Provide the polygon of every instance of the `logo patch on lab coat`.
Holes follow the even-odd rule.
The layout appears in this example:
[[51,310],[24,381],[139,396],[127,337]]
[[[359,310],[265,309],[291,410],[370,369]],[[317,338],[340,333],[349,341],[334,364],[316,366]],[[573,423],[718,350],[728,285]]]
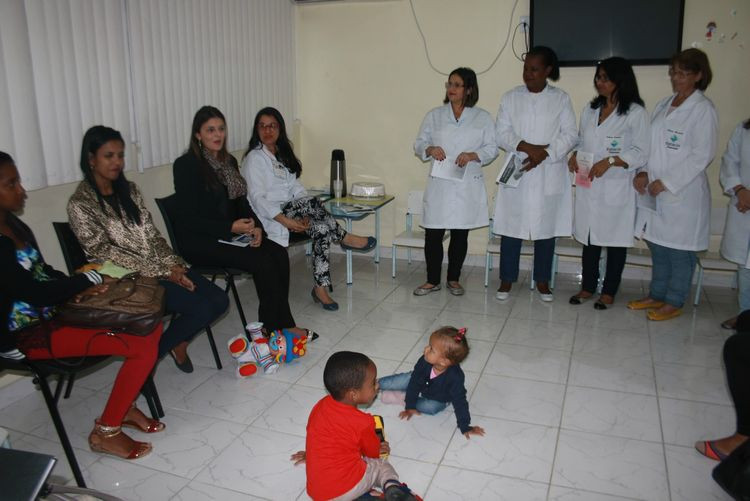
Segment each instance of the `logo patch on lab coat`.
[[609,155],[619,155],[622,150],[622,136],[607,136],[606,140],[607,148],[606,148]]
[[683,142],[684,132],[671,129],[667,129],[666,133],[666,137],[665,144],[666,148],[672,150],[679,150]]

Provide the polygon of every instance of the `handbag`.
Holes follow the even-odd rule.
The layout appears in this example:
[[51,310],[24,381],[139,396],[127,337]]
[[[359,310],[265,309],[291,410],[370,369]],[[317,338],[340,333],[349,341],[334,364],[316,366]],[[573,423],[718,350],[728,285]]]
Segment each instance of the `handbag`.
[[734,499],[745,501],[750,500],[750,439],[738,447],[717,466],[713,469],[712,476],[717,483]]
[[82,328],[102,328],[111,331],[143,336],[150,334],[162,319],[165,307],[165,291],[156,278],[142,276],[137,273],[131,273],[113,282],[108,283],[108,289],[100,294],[82,297],[79,302],[71,299],[60,308],[56,318],[59,323]]

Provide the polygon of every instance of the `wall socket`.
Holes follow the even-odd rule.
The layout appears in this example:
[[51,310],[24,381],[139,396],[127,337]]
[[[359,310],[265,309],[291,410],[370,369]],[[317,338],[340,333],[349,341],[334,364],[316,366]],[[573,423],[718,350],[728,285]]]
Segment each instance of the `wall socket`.
[[519,19],[521,33],[527,33],[527,32],[529,28],[529,16],[527,15],[522,15],[524,16],[520,16],[520,21]]

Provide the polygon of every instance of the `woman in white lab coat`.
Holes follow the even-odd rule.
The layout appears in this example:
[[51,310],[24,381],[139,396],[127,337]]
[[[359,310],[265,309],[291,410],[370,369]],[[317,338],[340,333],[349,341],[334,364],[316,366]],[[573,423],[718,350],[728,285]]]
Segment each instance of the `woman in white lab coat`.
[[697,260],[696,252],[707,249],[709,245],[710,192],[705,170],[711,162],[716,152],[718,126],[716,112],[712,103],[702,92],[711,82],[712,74],[706,53],[691,47],[675,55],[671,60],[669,73],[674,94],[660,101],[652,112],[651,127],[651,145],[648,163],[634,178],[634,187],[641,193],[656,197],[656,212],[639,207],[636,220],[636,236],[642,232],[652,254],[652,277],[648,296],[628,303],[629,309],[647,309],[650,321],[666,320],[680,315],[682,307],[689,294],[694,270]]
[[[446,229],[450,229],[450,242],[448,252],[447,289],[454,295],[464,295],[464,290],[459,281],[462,267],[467,251],[469,230],[488,225],[488,211],[487,196],[481,167],[491,162],[497,155],[492,118],[488,112],[475,106],[479,97],[477,78],[473,70],[461,67],[452,71],[445,85],[446,93],[443,106],[432,109],[423,120],[414,147],[415,152],[423,161],[432,160],[432,166],[423,200],[423,216],[422,225],[426,230],[424,251],[427,270],[427,281],[413,291],[419,296],[440,290],[441,266],[443,259],[443,239]],[[462,179],[445,179],[440,171],[441,165]]]
[[[633,246],[633,232],[636,210],[636,193],[632,185],[635,170],[643,166],[648,158],[650,135],[649,118],[640,96],[635,76],[629,62],[622,57],[611,57],[598,63],[593,81],[598,94],[581,112],[579,132],[579,146],[567,163],[571,172],[578,172],[589,181],[576,185],[573,236],[583,245],[582,260],[582,286],[580,292],[571,297],[569,303],[577,305],[592,297],[596,290],[599,277],[599,264],[602,247],[607,246],[606,273],[601,294],[594,307],[601,310],[612,304],[620,283],[625,263],[627,248]],[[581,167],[577,161],[578,153],[593,155],[592,164]]]
[[502,96],[496,123],[497,144],[508,153],[514,152],[526,157],[524,173],[517,188],[499,185],[494,214],[493,233],[501,235],[500,274],[501,285],[495,297],[500,300],[507,299],[513,283],[518,279],[520,253],[523,240],[534,240],[534,276],[542,301],[554,300],[549,287],[556,236],[570,236],[572,221],[572,187],[566,163],[567,155],[577,142],[576,121],[570,98],[564,91],[548,84],[546,79],[559,80],[559,66],[556,54],[548,47],[536,46],[526,55],[523,70],[524,85],[516,87]]
[[[738,264],[738,282],[739,312],[750,310],[750,175],[750,119],[737,125],[730,139],[723,157],[720,172],[720,181],[725,193],[732,196],[727,211],[727,218],[721,245],[721,254],[725,259]],[[722,322],[722,327],[729,329],[735,329],[737,318],[736,316]]]
[[307,233],[312,239],[314,287],[311,292],[312,299],[328,311],[338,310],[338,304],[329,296],[328,289],[331,285],[329,258],[330,243],[334,242],[349,250],[368,251],[374,248],[377,240],[373,237],[363,237],[346,232],[325,209],[317,198],[308,195],[298,179],[302,169],[300,161],[295,155],[287,135],[284,119],[279,111],[271,107],[265,107],[257,113],[254,121],[253,132],[240,170],[248,185],[248,199],[268,235],[269,239],[285,247],[289,245],[289,232]]

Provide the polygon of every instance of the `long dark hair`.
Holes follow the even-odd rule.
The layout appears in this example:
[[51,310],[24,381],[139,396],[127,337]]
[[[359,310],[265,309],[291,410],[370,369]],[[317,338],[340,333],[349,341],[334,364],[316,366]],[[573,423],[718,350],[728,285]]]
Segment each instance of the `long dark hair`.
[[[644,106],[644,102],[640,96],[636,79],[631,65],[626,59],[619,57],[611,57],[599,62],[596,67],[594,79],[594,83],[596,83],[596,76],[598,75],[599,69],[603,69],[609,79],[615,86],[615,93],[617,101],[617,115],[623,115],[627,114],[631,104],[634,103]],[[596,109],[606,104],[606,97],[598,95],[591,101],[590,105],[592,109]]]
[[[200,108],[196,113],[192,125],[188,151],[193,154],[198,161],[199,165],[199,169],[207,185],[215,190],[221,188],[221,183],[214,171],[203,155],[201,145],[196,135],[200,132],[201,127],[209,120],[213,118],[217,118],[223,121],[226,127],[226,120],[222,112],[215,107],[207,105]],[[224,142],[218,154],[218,160],[222,162],[229,160],[233,160],[226,147],[226,134]]]
[[[23,241],[30,243],[38,249],[35,239],[29,228],[21,222],[19,218],[12,213],[8,213],[7,216],[6,222],[15,236]],[[12,157],[7,152],[0,151],[0,169],[6,166],[15,167],[15,163]]]
[[[473,107],[478,101],[479,95],[478,83],[476,73],[471,68],[465,67],[460,67],[453,70],[449,75],[449,77],[455,75],[459,76],[462,80],[466,94],[463,100],[463,106],[468,107]],[[449,100],[446,89],[446,94],[442,103],[447,104]]]
[[287,133],[284,119],[279,111],[272,107],[263,107],[255,116],[252,133],[251,137],[248,144],[248,148],[243,157],[247,155],[261,144],[260,136],[258,130],[258,125],[262,116],[271,116],[275,118],[279,125],[279,135],[276,144],[277,149],[276,156],[277,160],[281,163],[292,173],[299,179],[302,169],[301,163],[294,153],[292,143],[289,139]]
[[555,81],[559,80],[560,76],[560,67],[557,55],[550,47],[538,45],[540,46],[535,46],[528,52],[524,55],[524,60],[530,56],[538,56],[543,59],[545,67],[551,67],[551,71],[548,77],[550,80]]
[[744,129],[749,130],[750,130],[750,118],[748,118],[744,123],[743,125]]
[[[87,130],[83,138],[80,159],[80,166],[84,179],[95,192],[101,208],[105,209],[105,199],[102,195],[95,181],[93,170],[90,164],[90,156],[95,156],[98,150],[106,143],[112,141],[118,141],[125,147],[125,142],[119,131],[103,125],[96,125]],[[119,176],[112,184],[114,194],[117,201],[117,205],[107,202],[122,219],[122,211],[131,222],[138,225],[142,222],[140,212],[132,198],[129,184],[122,170]]]

